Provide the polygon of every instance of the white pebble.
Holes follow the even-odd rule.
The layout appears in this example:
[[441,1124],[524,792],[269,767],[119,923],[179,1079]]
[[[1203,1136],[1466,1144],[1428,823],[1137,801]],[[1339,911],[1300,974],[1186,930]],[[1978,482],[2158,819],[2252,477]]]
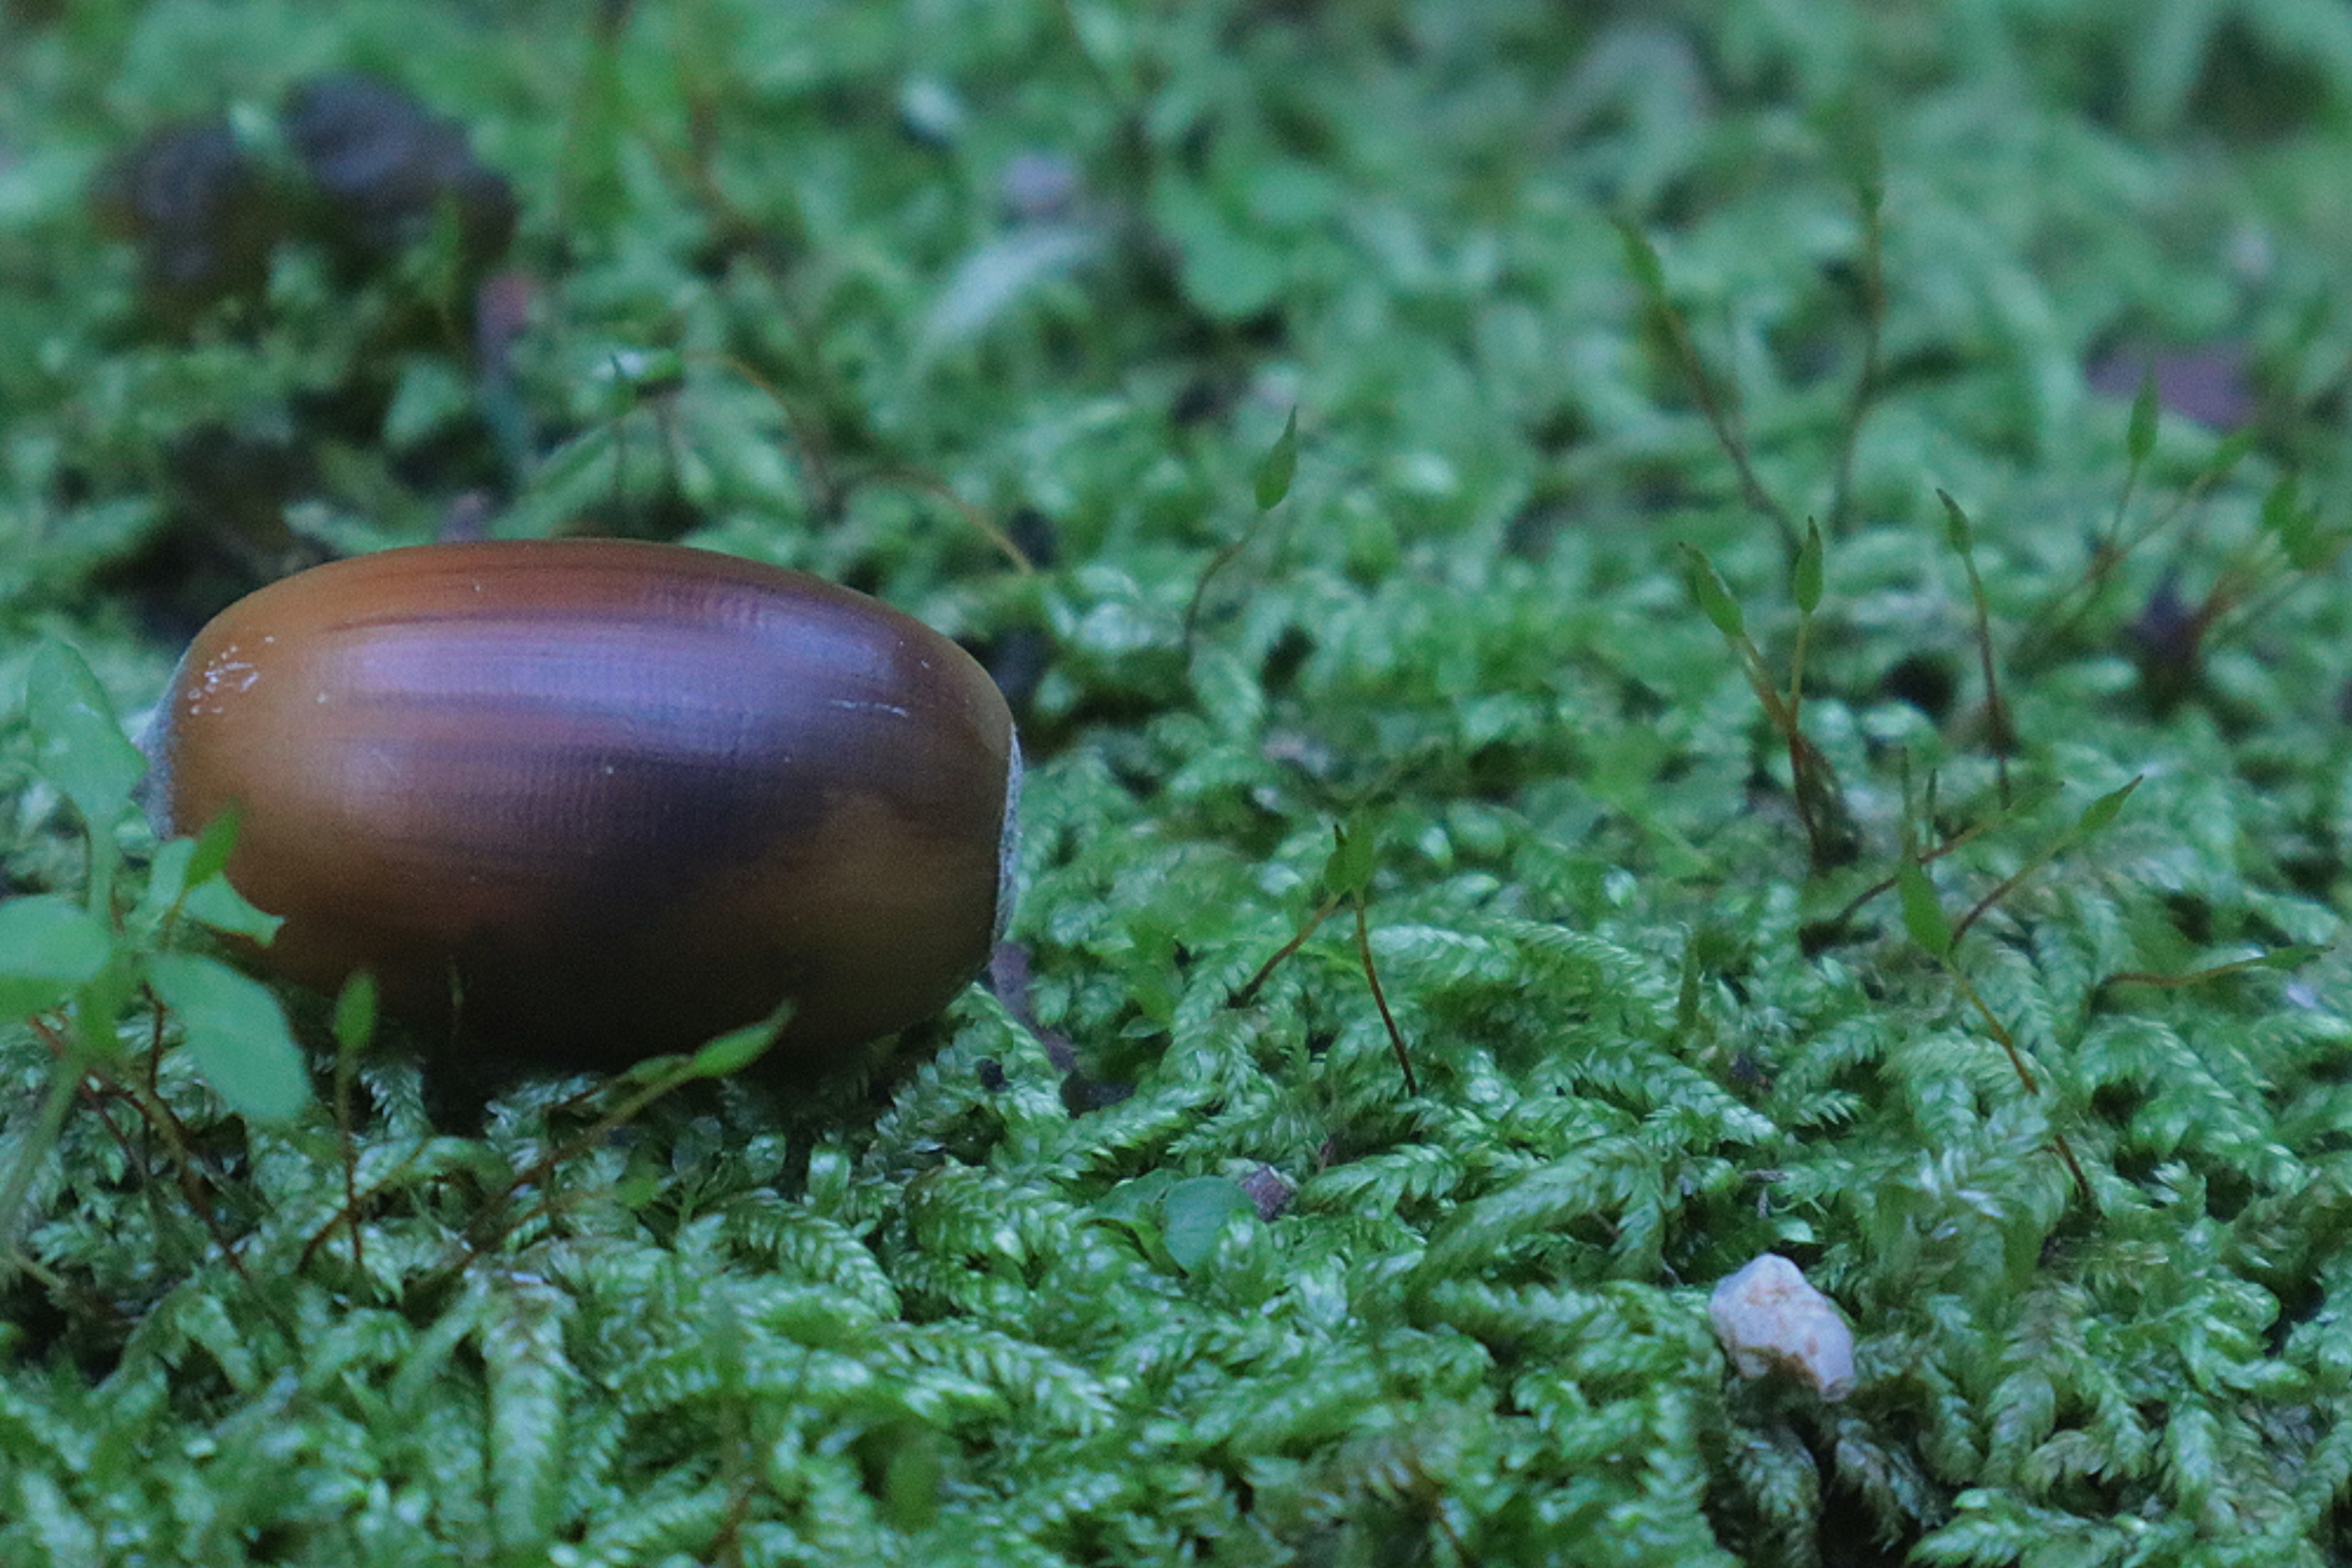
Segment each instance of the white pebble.
[[1736,1370],[1744,1377],[1758,1378],[1776,1370],[1788,1373],[1811,1386],[1824,1402],[1838,1402],[1853,1390],[1854,1380],[1852,1331],[1831,1299],[1807,1282],[1797,1265],[1778,1255],[1765,1253],[1717,1284],[1709,1300],[1710,1320]]

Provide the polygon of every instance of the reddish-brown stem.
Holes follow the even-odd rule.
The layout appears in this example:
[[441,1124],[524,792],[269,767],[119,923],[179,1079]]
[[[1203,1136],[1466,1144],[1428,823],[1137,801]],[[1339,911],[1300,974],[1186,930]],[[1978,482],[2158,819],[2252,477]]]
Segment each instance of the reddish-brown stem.
[[1228,1005],[1234,1007],[1250,1006],[1259,991],[1279,967],[1296,953],[1337,910],[1344,900],[1340,895],[1334,895],[1324,903],[1284,946],[1267,959],[1244,984],[1234,994]]
[[1365,901],[1359,897],[1355,901],[1355,921],[1358,949],[1373,999],[1387,1032],[1409,1096],[1417,1097],[1420,1092],[1404,1038],[1385,997],[1369,942],[1368,921]]

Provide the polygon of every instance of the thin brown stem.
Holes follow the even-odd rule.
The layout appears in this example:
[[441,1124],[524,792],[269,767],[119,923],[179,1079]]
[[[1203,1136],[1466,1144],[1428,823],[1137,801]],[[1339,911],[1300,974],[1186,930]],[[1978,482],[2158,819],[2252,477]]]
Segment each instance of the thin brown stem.
[[1387,1032],[1409,1096],[1417,1097],[1420,1092],[1404,1038],[1387,1001],[1369,942],[1368,919],[1365,901],[1360,897],[1355,901],[1355,921],[1357,946],[1373,999]]
[[1244,1007],[1253,1004],[1258,992],[1282,964],[1297,953],[1345,901],[1343,896],[1335,894],[1315,911],[1292,938],[1265,962],[1245,984],[1230,999],[1228,1006]]
[[1668,307],[1661,312],[1664,327],[1702,414],[1719,445],[1732,462],[1745,502],[1774,524],[1791,560],[1800,547],[1800,536],[1790,514],[1769,491],[1755,470],[1743,439],[1704,366],[1679,312]]
[[[2005,1053],[2028,1094],[2039,1099],[2040,1086],[2011,1034],[1965,974],[1947,960],[1944,966],[1975,1008]],[[2094,1201],[2095,1193],[2063,1131],[2053,1127],[2051,1133],[2052,1144],[2071,1174],[2080,1197],[2087,1204]]]
[[[1898,875],[1890,874],[1869,886],[1853,899],[1824,924],[1831,931],[1842,930],[1866,904],[1897,887]],[[1916,861],[1923,867],[1957,850],[1989,830],[1990,824],[1978,824],[1963,830],[1935,848],[1919,851]]]

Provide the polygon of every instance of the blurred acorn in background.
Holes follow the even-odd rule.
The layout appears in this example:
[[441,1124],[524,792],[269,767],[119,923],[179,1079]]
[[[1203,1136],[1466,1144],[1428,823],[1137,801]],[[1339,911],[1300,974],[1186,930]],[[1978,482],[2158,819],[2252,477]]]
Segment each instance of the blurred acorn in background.
[[[110,160],[90,186],[89,200],[98,226],[137,248],[142,331],[184,336],[226,326],[236,333],[292,332],[310,346],[305,374],[225,416],[211,413],[159,437],[145,491],[162,500],[155,526],[108,572],[113,587],[136,595],[150,621],[181,637],[243,593],[327,557],[329,546],[299,531],[297,508],[321,489],[370,485],[376,499],[414,488],[424,505],[445,510],[462,494],[488,506],[530,462],[536,436],[513,362],[530,317],[531,281],[493,270],[514,240],[520,207],[509,180],[476,157],[461,123],[436,116],[405,89],[363,75],[336,73],[296,84],[276,120],[223,112],[160,125]],[[387,424],[404,385],[421,374],[448,406],[402,431]],[[275,265],[298,255],[323,263],[330,296],[307,284],[271,294]]]
[[460,280],[469,286],[502,257],[515,236],[518,204],[508,179],[476,158],[463,126],[431,113],[423,103],[401,89],[362,75],[339,73],[299,84],[289,96],[281,117],[284,132],[313,189],[320,237],[350,270],[363,271],[430,237],[446,206],[455,216]]
[[266,170],[241,147],[227,117],[216,115],[159,126],[102,168],[91,190],[91,203],[103,230],[137,247],[144,302],[169,324],[183,329],[205,309],[229,299],[257,300],[267,282],[270,252],[286,228],[284,201]]
[[405,90],[364,76],[342,73],[305,81],[289,93],[280,119],[292,166],[276,167],[267,150],[246,145],[225,113],[159,126],[103,168],[90,195],[102,229],[138,247],[145,302],[179,327],[221,300],[257,300],[267,284],[272,250],[283,240],[309,237],[334,256],[349,279],[363,276],[433,237],[446,210],[455,224],[455,285],[467,291],[503,257],[514,237],[520,208],[509,180],[475,157],[463,126],[435,115]]

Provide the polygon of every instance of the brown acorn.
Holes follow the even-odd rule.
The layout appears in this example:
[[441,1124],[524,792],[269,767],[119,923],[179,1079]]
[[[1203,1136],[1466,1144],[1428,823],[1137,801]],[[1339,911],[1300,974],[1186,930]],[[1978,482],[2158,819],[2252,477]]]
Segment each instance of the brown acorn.
[[800,1068],[934,1015],[982,964],[1007,913],[1021,760],[1007,706],[979,665],[946,637],[852,590],[778,568],[681,546],[579,540],[432,544],[334,562],[268,585],[226,609],[195,637],[157,714],[158,826],[193,833],[234,803],[242,812],[230,882],[286,925],[258,960],[285,977],[330,992],[358,968],[373,972],[388,1005],[470,1049],[553,1065],[613,1069],[794,1006],[776,1055]]

